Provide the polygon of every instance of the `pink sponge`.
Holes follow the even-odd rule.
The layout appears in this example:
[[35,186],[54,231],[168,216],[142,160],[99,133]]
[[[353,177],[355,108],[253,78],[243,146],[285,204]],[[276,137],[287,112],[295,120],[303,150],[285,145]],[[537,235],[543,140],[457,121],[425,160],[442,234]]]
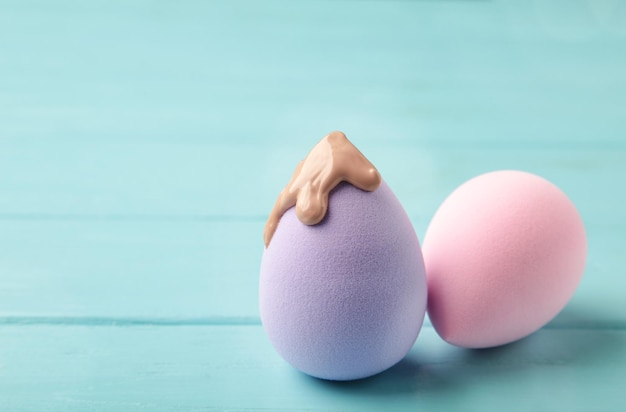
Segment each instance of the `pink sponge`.
[[516,171],[498,171],[479,176],[458,187],[440,206],[430,224],[423,242],[423,249],[428,285],[428,312],[435,329],[446,341],[459,346],[477,348],[496,346],[517,340],[535,331],[551,320],[566,304],[573,294],[583,274],[586,258],[586,239],[583,223],[574,205],[562,191],[545,179],[528,173]]
[[406,355],[414,343],[422,324],[426,309],[426,281],[422,256],[418,240],[408,216],[389,187],[384,182],[375,192],[365,192],[347,183],[340,184],[330,195],[328,212],[320,225],[308,226],[299,221],[293,207],[284,214],[262,259],[259,296],[262,323],[273,346],[293,366],[312,376],[334,380],[358,379],[376,374],[392,366]]

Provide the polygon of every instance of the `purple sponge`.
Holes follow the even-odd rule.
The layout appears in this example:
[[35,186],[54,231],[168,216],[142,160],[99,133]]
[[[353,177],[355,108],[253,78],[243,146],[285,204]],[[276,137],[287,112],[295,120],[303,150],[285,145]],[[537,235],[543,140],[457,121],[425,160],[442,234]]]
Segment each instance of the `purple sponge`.
[[260,308],[262,323],[274,347],[291,365],[312,376],[332,380],[347,380],[363,378],[382,372],[402,359],[414,344],[424,319],[427,294],[424,264],[418,240],[409,218],[390,188],[384,182],[375,192],[365,192],[343,182],[330,194],[328,213],[321,223],[311,226],[300,223],[293,207],[284,214],[262,259],[260,283]]

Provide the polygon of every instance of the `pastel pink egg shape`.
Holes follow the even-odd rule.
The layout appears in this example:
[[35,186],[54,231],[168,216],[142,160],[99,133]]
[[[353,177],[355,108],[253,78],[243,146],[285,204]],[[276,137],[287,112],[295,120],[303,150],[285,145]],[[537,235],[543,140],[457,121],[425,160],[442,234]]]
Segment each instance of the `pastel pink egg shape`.
[[260,314],[264,329],[277,352],[294,367],[314,377],[331,380],[350,380],[368,377],[383,371],[400,361],[411,349],[420,331],[425,314],[427,294],[423,260],[419,243],[411,222],[394,194],[384,182],[375,192],[365,192],[345,183],[340,184],[330,195],[328,213],[320,224],[308,226],[298,221],[294,208],[289,209],[282,218],[272,239],[262,258],[259,291]]
[[586,236],[583,222],[574,204],[558,187],[541,177],[521,171],[496,171],[473,178],[460,186],[439,207],[430,223],[423,241],[423,250],[428,286],[428,314],[435,329],[444,340],[458,346],[470,348],[487,348],[512,342],[535,332],[555,317],[566,305],[574,293],[583,275],[587,252]]

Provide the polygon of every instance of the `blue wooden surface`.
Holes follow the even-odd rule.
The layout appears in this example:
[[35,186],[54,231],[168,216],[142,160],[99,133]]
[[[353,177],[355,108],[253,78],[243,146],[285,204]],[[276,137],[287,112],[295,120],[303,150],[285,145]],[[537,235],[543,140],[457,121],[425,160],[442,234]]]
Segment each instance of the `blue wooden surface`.
[[[626,406],[626,242],[626,2],[616,1],[234,1],[230,2],[60,1],[0,1],[0,411],[232,410],[515,410],[623,411]],[[408,358],[389,371],[366,381],[339,384],[319,381],[295,372],[273,351],[259,323],[257,292],[264,220],[295,165],[326,132],[341,128],[374,163],[407,209],[420,239],[439,202],[460,183],[484,171],[506,168],[524,169],[547,177],[566,191],[581,211],[589,236],[589,259],[584,279],[568,307],[544,329],[517,343],[492,350],[468,351],[441,342],[428,322]]]

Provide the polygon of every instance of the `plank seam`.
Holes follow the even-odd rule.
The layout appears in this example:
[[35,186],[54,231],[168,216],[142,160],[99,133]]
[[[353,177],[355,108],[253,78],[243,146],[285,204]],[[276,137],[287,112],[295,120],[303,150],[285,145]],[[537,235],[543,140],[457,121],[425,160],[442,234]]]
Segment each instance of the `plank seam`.
[[[207,317],[187,318],[165,317],[161,318],[139,317],[94,317],[50,316],[0,316],[0,326],[79,326],[102,327],[133,327],[148,326],[171,327],[200,326],[261,326],[261,320],[257,317]],[[607,322],[594,323],[586,322],[577,323],[571,322],[555,322],[545,325],[542,329],[556,330],[567,329],[592,330],[626,330],[626,322]],[[432,328],[432,324],[425,322],[424,327]]]

